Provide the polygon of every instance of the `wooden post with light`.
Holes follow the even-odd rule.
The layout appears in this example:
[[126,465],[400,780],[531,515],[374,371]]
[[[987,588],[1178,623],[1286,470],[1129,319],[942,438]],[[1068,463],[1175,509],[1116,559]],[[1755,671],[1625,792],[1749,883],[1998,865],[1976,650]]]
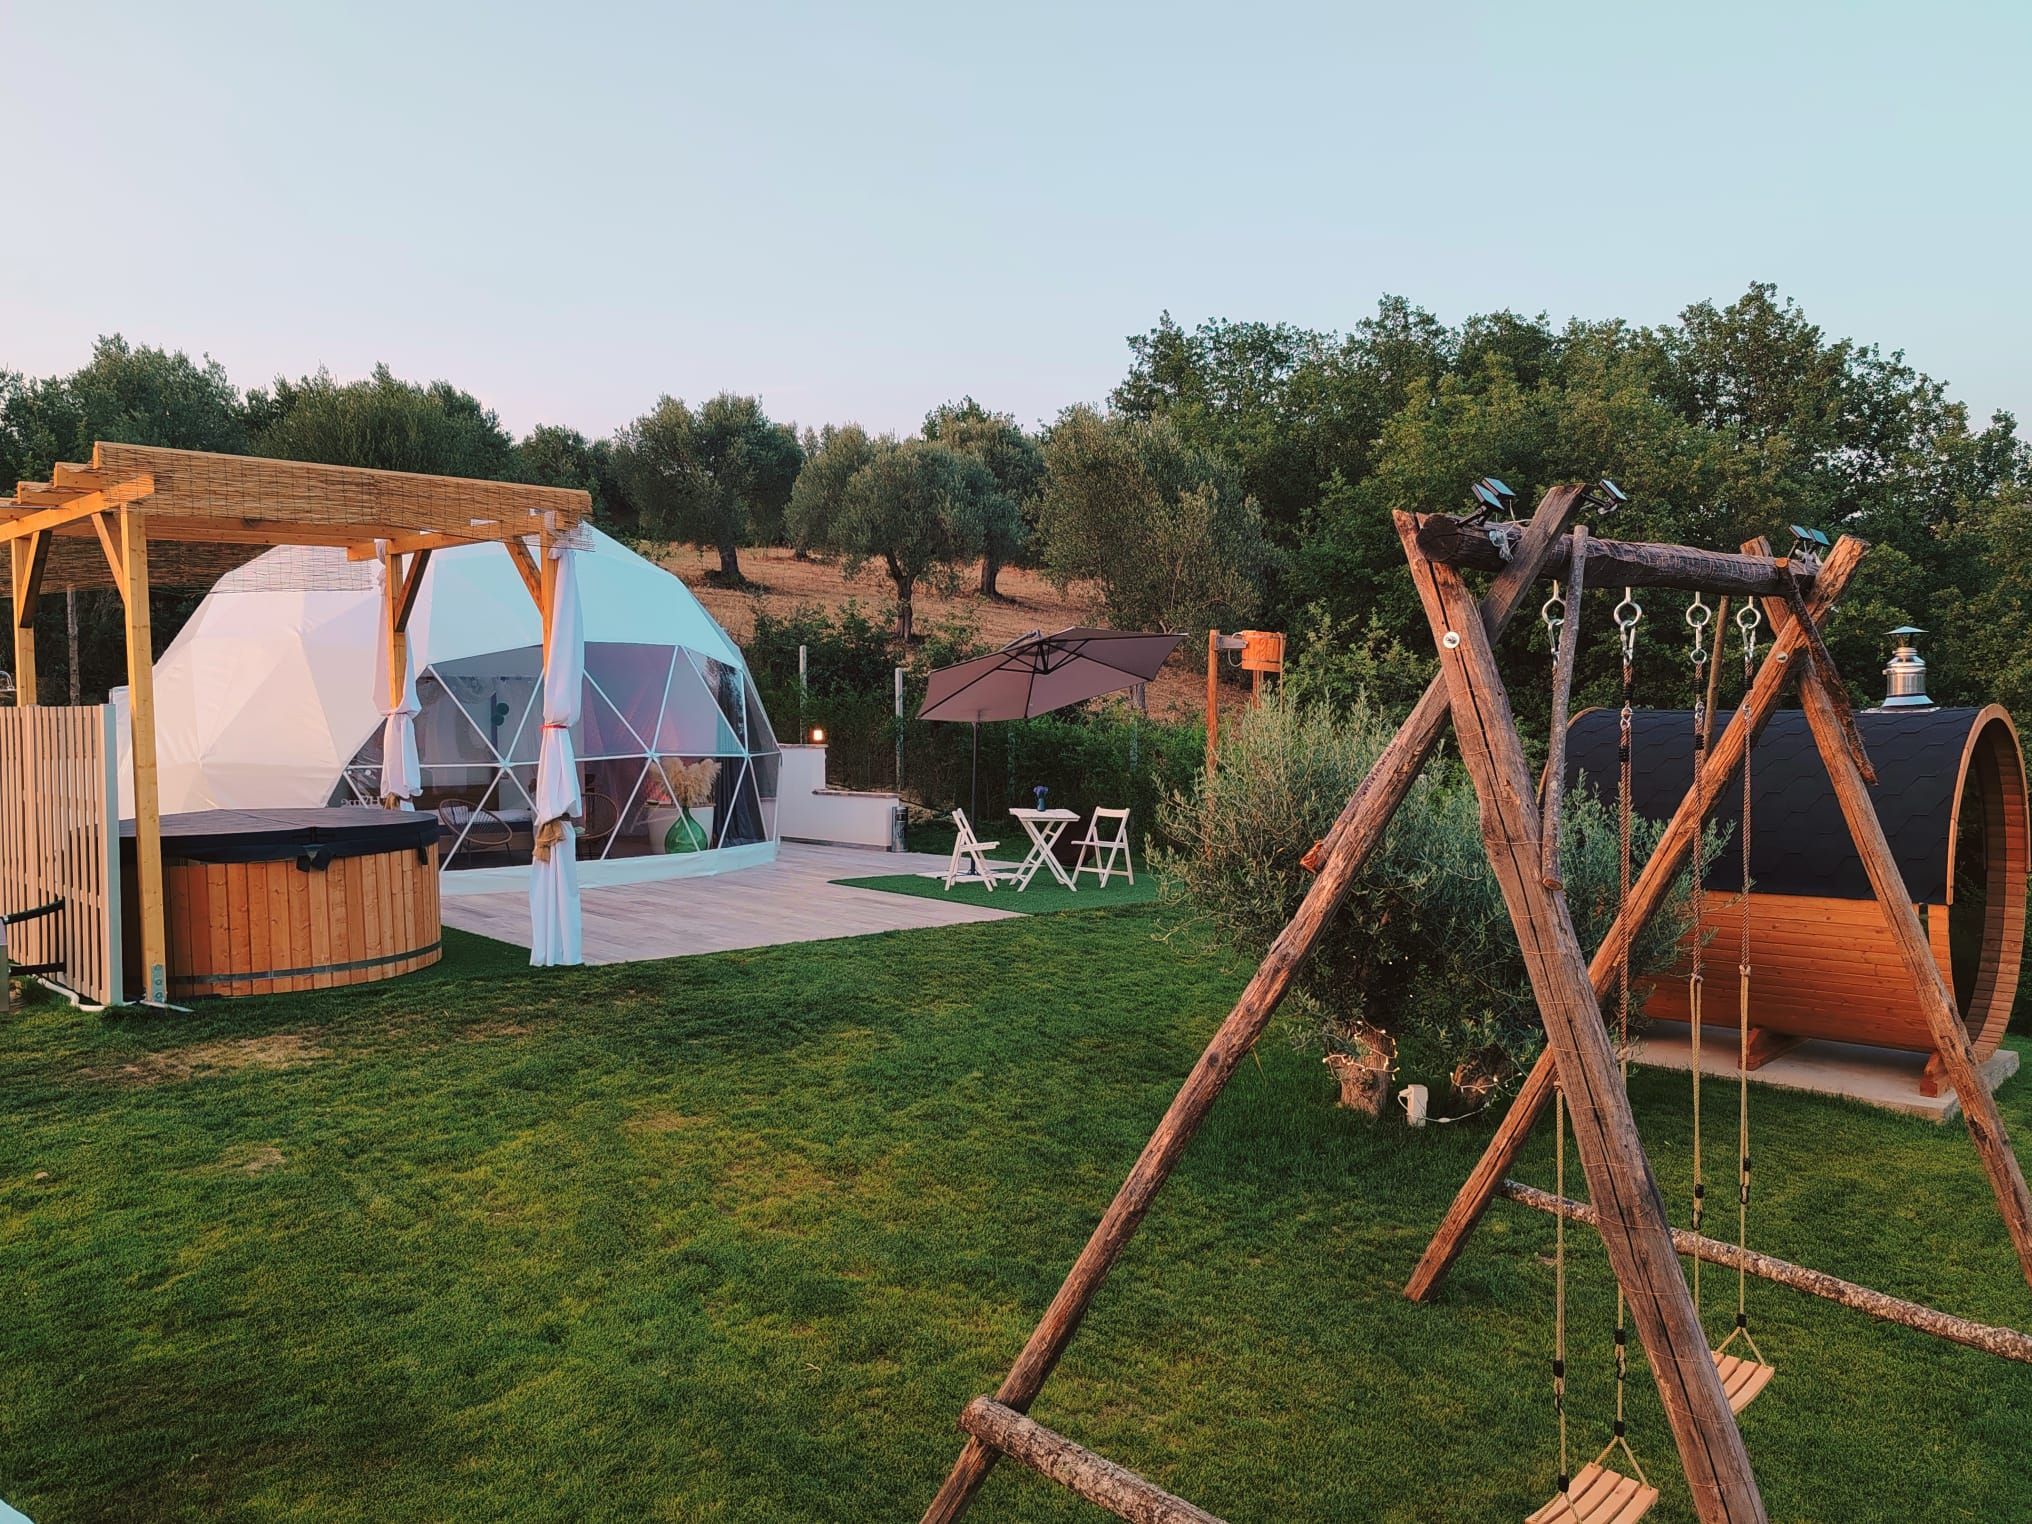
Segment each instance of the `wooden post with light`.
[[1263,677],[1267,673],[1281,676],[1284,669],[1285,636],[1279,632],[1244,630],[1232,635],[1210,629],[1208,636],[1206,691],[1206,766],[1210,778],[1218,756],[1218,712],[1219,662],[1223,654],[1237,654],[1241,669],[1251,673],[1251,699],[1260,698]]

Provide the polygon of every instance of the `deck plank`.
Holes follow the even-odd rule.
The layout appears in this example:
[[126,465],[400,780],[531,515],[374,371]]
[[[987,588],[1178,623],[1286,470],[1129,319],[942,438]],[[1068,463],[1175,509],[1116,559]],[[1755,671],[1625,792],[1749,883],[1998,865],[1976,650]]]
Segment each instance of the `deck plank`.
[[[837,879],[944,870],[947,859],[941,855],[782,843],[776,862],[722,874],[583,889],[583,950],[587,964],[609,964],[1008,919],[1021,912],[845,887]],[[516,888],[496,893],[448,895],[443,900],[443,924],[527,948],[530,934],[527,892]]]

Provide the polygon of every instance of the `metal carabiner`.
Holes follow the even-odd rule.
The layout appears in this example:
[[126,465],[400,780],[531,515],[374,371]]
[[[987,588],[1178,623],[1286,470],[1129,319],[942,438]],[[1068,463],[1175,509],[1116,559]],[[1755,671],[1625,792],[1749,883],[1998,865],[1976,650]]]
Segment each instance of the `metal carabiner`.
[[1754,600],[1746,600],[1738,610],[1735,619],[1742,641],[1744,666],[1747,673],[1753,665],[1758,644],[1758,631],[1764,617]]
[[1698,669],[1705,666],[1709,658],[1708,644],[1709,628],[1713,618],[1713,610],[1706,605],[1702,594],[1697,591],[1694,598],[1685,615],[1685,619],[1692,632],[1691,662]]
[[1565,602],[1561,593],[1556,588],[1541,606],[1540,615],[1547,632],[1549,645],[1556,650],[1559,643],[1559,632],[1566,616]]
[[1626,586],[1622,600],[1616,606],[1613,612],[1614,621],[1619,631],[1623,659],[1626,664],[1634,661],[1637,631],[1638,625],[1643,615],[1643,609],[1633,598],[1633,588]]

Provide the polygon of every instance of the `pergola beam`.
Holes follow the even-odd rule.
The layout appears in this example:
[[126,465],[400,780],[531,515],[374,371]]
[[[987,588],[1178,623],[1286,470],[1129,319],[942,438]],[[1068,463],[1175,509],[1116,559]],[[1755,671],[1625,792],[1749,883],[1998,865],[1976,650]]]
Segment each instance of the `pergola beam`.
[[153,479],[145,475],[129,479],[109,488],[69,496],[55,506],[30,505],[31,511],[0,519],[0,541],[19,539],[79,523],[95,514],[123,507],[150,496],[153,491]]
[[395,590],[392,630],[398,635],[405,636],[420,593],[424,574],[434,553],[429,548],[410,553],[405,571],[403,556],[392,552],[386,560],[392,574],[399,574],[399,588],[390,583]]
[[15,691],[15,704],[25,707],[38,703],[38,669],[34,623],[32,618],[23,619],[21,594],[29,581],[28,561],[35,540],[8,542],[10,585],[9,627],[12,631]]
[[540,522],[533,522],[526,528],[503,526],[493,529],[477,524],[470,535],[447,532],[417,533],[413,531],[378,537],[376,542],[348,544],[347,560],[357,562],[372,561],[380,558],[384,551],[399,554],[456,548],[467,545],[493,543],[504,538],[536,533],[542,528]]
[[547,607],[542,576],[525,542],[519,538],[510,538],[501,542],[508,553],[512,564],[540,611]]
[[115,473],[78,463],[58,462],[52,468],[52,485],[57,488],[75,488],[86,491],[97,490],[116,484],[120,477]]
[[127,580],[127,571],[124,554],[117,537],[117,524],[112,514],[94,514],[89,521],[100,543],[116,587],[124,590]]

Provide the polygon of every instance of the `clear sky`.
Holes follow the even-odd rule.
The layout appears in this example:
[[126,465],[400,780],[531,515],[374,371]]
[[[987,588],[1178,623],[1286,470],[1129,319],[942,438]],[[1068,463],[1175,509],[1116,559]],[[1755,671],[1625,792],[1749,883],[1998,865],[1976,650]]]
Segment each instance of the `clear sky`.
[[605,433],[668,393],[759,392],[775,417],[909,429],[935,403],[967,392],[1030,423],[1107,392],[1127,365],[1123,339],[1171,313],[1347,328],[1388,291],[1453,320],[1489,308],[1661,321],[1697,298],[1732,299],[1752,280],[1773,280],[1829,331],[1903,349],[1976,411],[2032,412],[2027,156],[2032,147],[2032,7],[2025,4],[1139,4],[451,4],[370,0],[0,0],[1,367],[43,374],[75,367],[99,332],[215,355],[243,385],[326,366],[348,378],[384,359],[407,378],[448,378],[482,396],[517,432],[544,421]]

